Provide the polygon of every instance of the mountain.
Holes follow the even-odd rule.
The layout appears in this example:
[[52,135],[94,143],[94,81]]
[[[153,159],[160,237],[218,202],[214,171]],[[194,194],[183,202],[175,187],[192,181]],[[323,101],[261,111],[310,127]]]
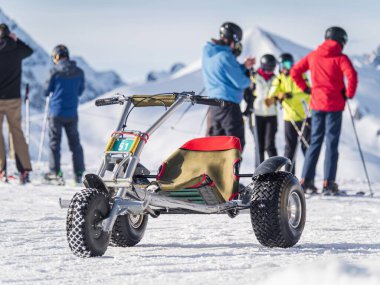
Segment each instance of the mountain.
[[366,67],[368,68],[373,67],[377,69],[380,69],[380,46],[375,50],[368,54],[363,54],[358,56],[354,56],[354,60],[357,65],[361,67]]
[[[373,181],[380,181],[378,174],[380,170],[380,119],[379,98],[376,93],[380,88],[380,72],[374,68],[356,66],[359,74],[359,86],[356,98],[350,101],[363,150],[370,176]],[[198,105],[193,106],[184,114],[188,104],[184,104],[175,115],[153,134],[145,147],[141,160],[149,169],[156,170],[162,161],[185,142],[190,139],[203,136],[205,132],[205,118],[208,106]],[[89,167],[94,167],[98,164],[105,145],[110,135],[117,125],[123,109],[120,105],[105,106],[100,108],[94,106],[94,102],[88,102],[80,106],[80,123],[81,137],[85,147],[86,162]],[[117,93],[126,95],[139,94],[156,94],[162,92],[194,91],[199,94],[203,89],[203,85],[200,59],[182,69],[165,80],[143,83],[119,88],[102,96],[107,97],[113,96]],[[299,59],[311,50],[275,34],[256,27],[246,32],[243,42],[244,50],[239,60],[243,60],[245,56],[252,55],[258,58],[265,53],[271,53],[277,56],[283,52],[293,53],[296,59]],[[343,125],[340,148],[338,180],[364,180],[364,174],[353,131],[349,114],[346,109],[343,116]],[[128,118],[128,129],[144,130],[165,111],[165,107],[149,107],[147,108],[134,108]],[[254,167],[254,142],[251,134],[246,126],[246,146],[243,153],[242,172],[252,172]],[[279,114],[279,128],[276,138],[276,142],[279,154],[283,154],[284,142],[282,114],[280,109]],[[324,150],[323,148],[317,168],[317,179],[322,179]],[[303,156],[299,153],[297,160],[298,165],[303,165]],[[70,156],[66,154],[64,161],[70,165]],[[301,167],[296,168],[296,174],[300,175]],[[204,91],[203,95],[207,95]]]
[[[50,55],[15,22],[11,19],[0,9],[0,23],[6,23],[12,32],[16,34],[19,38],[30,46],[34,51],[33,55],[25,60],[23,62],[22,85],[22,90],[25,90],[26,83],[29,83],[30,89],[31,106],[37,110],[41,110],[45,104],[45,100],[43,93],[45,82],[48,77],[50,68],[52,64]],[[79,102],[83,103],[91,100],[106,92],[121,86],[125,84],[117,73],[112,71],[102,72],[95,71],[82,57],[73,57],[73,59],[77,61],[78,66],[84,70],[86,78],[86,88]]]
[[152,71],[147,74],[146,82],[150,82],[165,79],[169,78],[170,76],[183,69],[186,66],[182,63],[177,63],[173,64],[169,71],[164,70],[160,71]]

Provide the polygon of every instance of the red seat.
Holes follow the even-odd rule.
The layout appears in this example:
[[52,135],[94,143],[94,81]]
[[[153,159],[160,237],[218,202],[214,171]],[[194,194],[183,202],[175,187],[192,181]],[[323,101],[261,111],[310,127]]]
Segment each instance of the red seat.
[[180,147],[180,149],[190,150],[197,151],[220,151],[234,149],[238,149],[241,153],[242,150],[239,138],[232,136],[213,136],[211,137],[197,138],[189,141]]

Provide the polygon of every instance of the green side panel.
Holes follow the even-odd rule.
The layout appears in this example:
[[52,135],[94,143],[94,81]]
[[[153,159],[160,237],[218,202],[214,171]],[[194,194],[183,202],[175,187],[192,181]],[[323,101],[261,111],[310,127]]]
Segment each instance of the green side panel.
[[167,194],[169,194],[169,197],[174,198],[180,200],[187,201],[198,204],[205,204],[205,203],[198,190],[196,189],[181,189],[183,190],[175,191],[171,191]]

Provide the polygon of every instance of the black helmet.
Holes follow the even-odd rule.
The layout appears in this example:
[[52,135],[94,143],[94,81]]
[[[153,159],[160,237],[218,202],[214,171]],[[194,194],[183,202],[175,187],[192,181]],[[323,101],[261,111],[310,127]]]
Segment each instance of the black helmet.
[[69,58],[69,52],[67,47],[61,44],[62,45],[58,45],[53,49],[52,54],[53,61],[54,60],[58,60],[65,57],[68,58]]
[[294,62],[294,60],[293,56],[289,53],[284,53],[282,54],[281,54],[279,58],[279,62],[282,63],[286,61],[293,62]]
[[294,63],[294,59],[292,55],[289,53],[284,53],[280,55],[279,60],[279,68],[280,72],[285,69],[286,70],[290,70]]
[[0,39],[2,39],[8,36],[9,36],[10,32],[9,28],[5,23],[1,23],[3,24],[0,24]]
[[262,56],[260,60],[260,67],[265,71],[269,72],[273,72],[276,66],[276,58],[271,54],[266,54]]
[[230,44],[230,42],[234,42],[236,43],[241,41],[242,39],[243,33],[241,28],[237,25],[231,22],[226,22],[222,24],[220,28],[220,37],[224,39],[227,39]]
[[325,39],[328,39],[336,41],[343,47],[344,47],[348,40],[348,36],[346,32],[343,28],[334,26],[327,29],[325,33]]

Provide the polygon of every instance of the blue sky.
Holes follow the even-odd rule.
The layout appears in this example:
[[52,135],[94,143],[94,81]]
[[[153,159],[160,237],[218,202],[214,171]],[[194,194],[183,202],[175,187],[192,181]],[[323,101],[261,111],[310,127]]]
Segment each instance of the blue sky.
[[233,0],[196,0],[186,1],[176,0],[146,1],[114,0],[67,0],[63,1],[49,0],[0,0],[0,8],[23,27],[42,47],[49,51],[58,43],[65,43],[74,54],[83,56],[91,65],[100,70],[114,69],[127,81],[145,77],[146,73],[151,70],[167,69],[175,62],[190,63],[200,57],[203,44],[210,38],[217,36],[219,25],[226,20],[236,22],[245,29],[258,26],[310,47],[314,47],[322,41],[325,29],[332,25],[341,25],[349,32],[349,43],[346,50],[348,54],[369,53],[380,44],[380,34],[377,30],[380,25],[380,0],[320,0],[316,1],[302,0]]

